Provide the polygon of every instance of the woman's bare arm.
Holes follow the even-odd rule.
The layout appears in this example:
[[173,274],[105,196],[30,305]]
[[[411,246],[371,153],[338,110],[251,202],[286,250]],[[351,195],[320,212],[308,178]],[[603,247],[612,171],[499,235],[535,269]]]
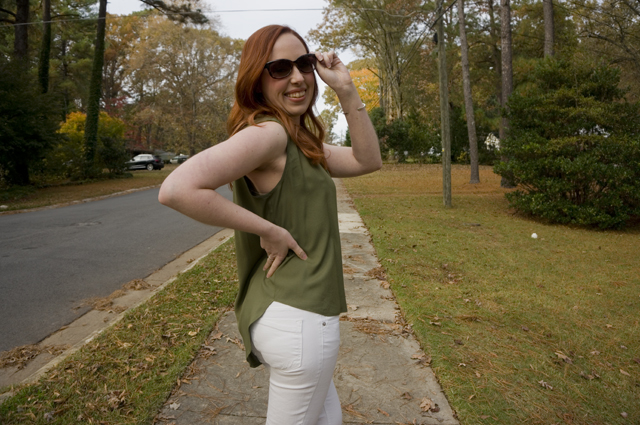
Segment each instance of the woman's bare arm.
[[337,177],[351,177],[366,174],[380,169],[382,165],[378,139],[369,117],[346,67],[332,51],[328,53],[317,53],[318,60],[317,70],[318,74],[337,94],[346,117],[352,142],[352,147],[341,147],[324,144],[325,153],[332,176]]
[[207,224],[239,230],[260,236],[262,245],[270,259],[267,263],[269,270],[267,277],[272,275],[291,249],[302,259],[306,259],[306,255],[287,230],[277,226],[224,198],[214,190],[244,176],[256,169],[278,159],[281,155],[286,154],[287,135],[281,125],[273,122],[268,122],[246,128],[233,136],[228,140],[199,153],[174,170],[165,180],[160,189],[159,200],[162,204],[170,207],[196,220]]

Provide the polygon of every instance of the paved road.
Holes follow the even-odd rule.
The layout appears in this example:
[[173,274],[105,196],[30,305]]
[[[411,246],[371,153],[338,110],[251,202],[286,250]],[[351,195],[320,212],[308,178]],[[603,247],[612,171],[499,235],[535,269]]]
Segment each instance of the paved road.
[[[220,229],[196,222],[158,203],[158,188],[100,200],[54,209],[0,216],[0,352],[22,345],[36,343],[88,311],[85,301],[90,298],[107,296],[133,279],[145,277],[189,249],[217,233]],[[218,191],[230,200],[232,194],[226,186]]]

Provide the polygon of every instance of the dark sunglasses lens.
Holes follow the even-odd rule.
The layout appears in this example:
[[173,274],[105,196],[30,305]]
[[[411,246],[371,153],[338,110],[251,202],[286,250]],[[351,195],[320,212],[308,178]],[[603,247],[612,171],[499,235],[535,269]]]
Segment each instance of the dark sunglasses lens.
[[284,59],[275,61],[269,65],[269,72],[273,78],[283,78],[287,76],[291,73],[293,66],[293,62],[289,60]]
[[307,73],[313,72],[314,66],[316,59],[315,55],[304,55],[299,58],[295,61],[296,65],[300,72]]

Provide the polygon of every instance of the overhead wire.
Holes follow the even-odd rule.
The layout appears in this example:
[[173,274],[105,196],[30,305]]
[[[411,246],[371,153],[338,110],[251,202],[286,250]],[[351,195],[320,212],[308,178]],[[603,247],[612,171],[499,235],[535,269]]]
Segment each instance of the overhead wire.
[[[344,10],[348,8],[283,8],[281,9],[237,9],[219,10],[207,12],[199,12],[203,15],[208,16],[214,16],[218,14],[225,13],[261,12],[314,12],[323,11],[328,9],[335,10]],[[47,23],[61,23],[83,21],[96,21],[104,18],[94,17],[88,17],[73,19],[53,19],[49,21],[33,21],[25,23],[6,23],[5,26],[13,26],[36,25]],[[357,10],[376,11],[381,12],[393,17],[408,18],[420,12],[418,10],[405,15],[400,15],[392,14],[383,9],[367,8],[361,8]],[[167,13],[159,12],[163,15],[168,16],[187,16],[195,12],[186,13],[172,12]],[[111,14],[109,18],[112,19],[116,16],[122,18],[129,16],[130,15],[117,15]],[[143,11],[158,10],[151,8],[140,10]]]

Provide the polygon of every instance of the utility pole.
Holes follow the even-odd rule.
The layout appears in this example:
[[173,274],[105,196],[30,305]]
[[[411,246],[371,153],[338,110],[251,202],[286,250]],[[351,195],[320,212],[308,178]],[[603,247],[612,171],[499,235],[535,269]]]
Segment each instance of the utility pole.
[[451,193],[451,142],[450,127],[447,72],[446,63],[446,49],[443,19],[444,15],[443,7],[443,0],[439,0],[437,11],[438,20],[437,27],[437,38],[439,66],[440,106],[441,112],[441,130],[442,152],[443,184],[443,200],[445,208],[452,208]]

